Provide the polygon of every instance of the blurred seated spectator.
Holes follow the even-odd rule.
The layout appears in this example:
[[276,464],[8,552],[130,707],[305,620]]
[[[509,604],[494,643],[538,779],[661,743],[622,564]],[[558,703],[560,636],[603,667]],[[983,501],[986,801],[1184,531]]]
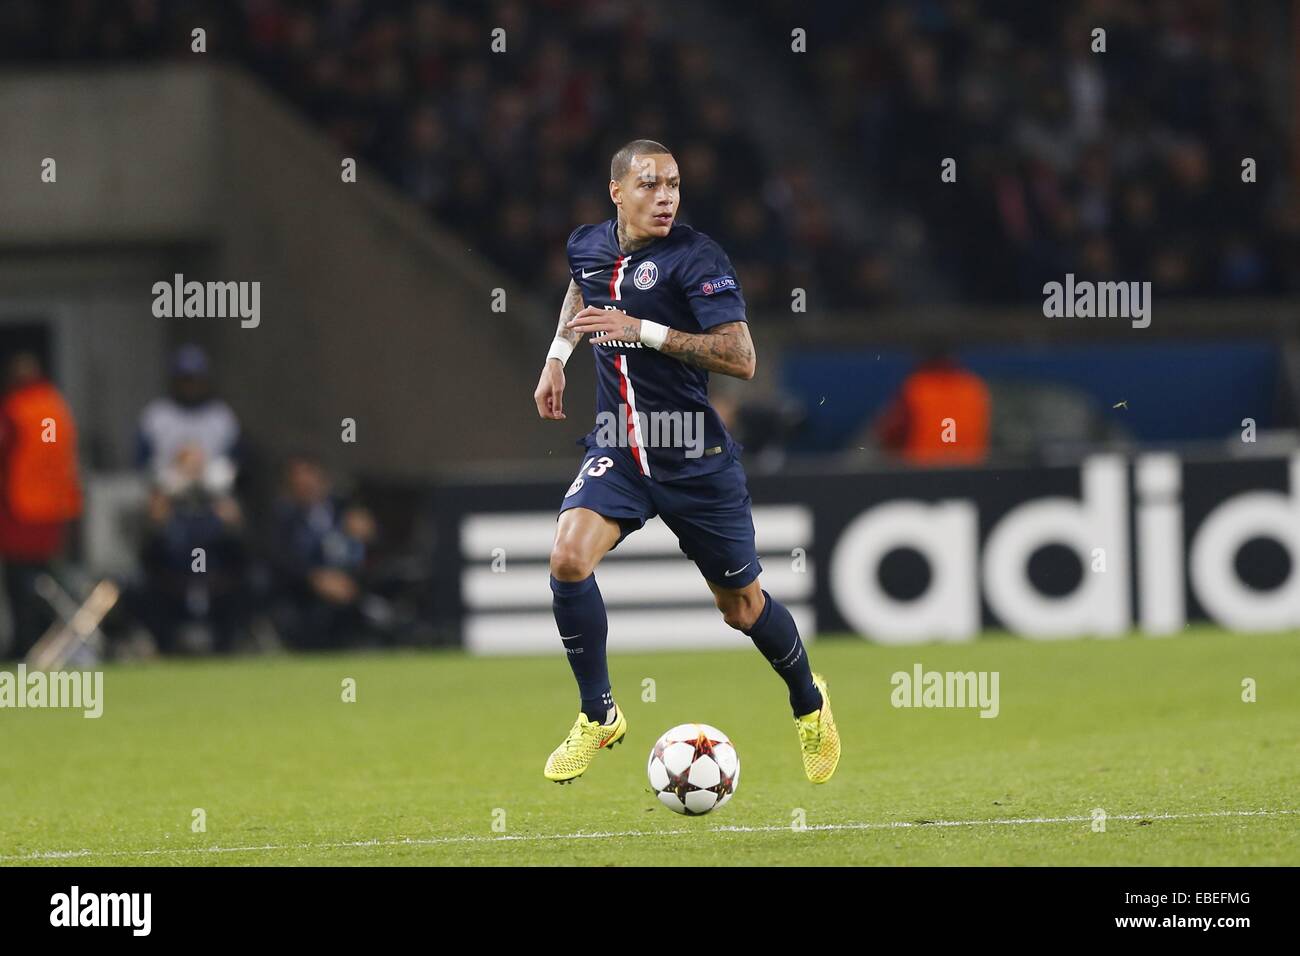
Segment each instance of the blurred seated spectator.
[[931,350],[903,382],[898,394],[875,423],[876,437],[881,447],[911,465],[968,464],[982,462],[988,454],[991,404],[988,387],[978,375],[962,368],[946,349],[937,348]]
[[377,599],[366,592],[367,548],[374,540],[377,526],[370,512],[335,495],[330,479],[317,461],[302,455],[291,459],[286,466],[283,496],[275,503],[269,552],[273,576],[272,620],[288,645],[294,648],[336,648],[355,641],[363,635]]
[[247,623],[248,601],[246,585],[247,559],[243,510],[226,487],[215,487],[211,477],[213,470],[205,450],[195,443],[179,448],[164,469],[166,480],[151,489],[142,559],[143,582],[128,591],[128,602],[136,615],[152,633],[161,653],[190,649],[194,642],[187,632],[204,631],[213,650],[231,651]]
[[184,345],[175,352],[171,364],[170,394],[151,401],[143,410],[139,419],[137,464],[146,470],[159,489],[170,494],[194,479],[188,472],[195,464],[193,457],[185,457],[183,467],[181,451],[190,446],[202,452],[203,471],[198,480],[206,490],[217,495],[228,493],[235,482],[240,429],[236,415],[225,402],[214,395],[208,358],[203,350],[195,345]]

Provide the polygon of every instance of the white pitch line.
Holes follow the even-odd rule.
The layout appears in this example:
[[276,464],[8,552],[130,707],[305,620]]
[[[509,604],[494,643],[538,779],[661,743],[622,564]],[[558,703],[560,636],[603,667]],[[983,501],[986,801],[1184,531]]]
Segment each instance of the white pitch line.
[[[0,856],[0,862],[30,862],[97,857],[142,857],[168,855],[194,855],[251,852],[327,850],[369,847],[432,846],[462,843],[483,843],[651,837],[701,834],[700,829],[646,830],[488,836],[477,835],[322,843],[272,844],[225,847],[177,847],[127,851],[67,850],[37,851],[29,854]],[[1078,823],[1091,823],[1093,816],[1074,816],[969,820],[926,820],[808,825],[805,831],[882,830],[933,827],[965,827]],[[1157,814],[1109,814],[1106,821],[1181,820],[1232,817],[1258,817],[1300,814],[1300,809],[1265,809]],[[721,826],[703,829],[703,833],[757,833],[790,832],[792,827],[785,826]]]

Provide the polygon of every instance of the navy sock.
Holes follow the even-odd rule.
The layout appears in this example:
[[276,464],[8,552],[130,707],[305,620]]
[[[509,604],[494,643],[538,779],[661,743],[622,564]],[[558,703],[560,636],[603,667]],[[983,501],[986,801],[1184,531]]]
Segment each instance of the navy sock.
[[794,621],[788,610],[764,591],[765,606],[753,627],[745,631],[758,649],[787,684],[790,704],[796,717],[819,710],[822,703],[822,697],[813,680],[809,661]]
[[579,687],[581,709],[588,719],[603,723],[613,705],[606,655],[607,623],[606,608],[593,574],[578,582],[559,581],[551,575],[550,583],[553,594],[553,612],[569,663]]

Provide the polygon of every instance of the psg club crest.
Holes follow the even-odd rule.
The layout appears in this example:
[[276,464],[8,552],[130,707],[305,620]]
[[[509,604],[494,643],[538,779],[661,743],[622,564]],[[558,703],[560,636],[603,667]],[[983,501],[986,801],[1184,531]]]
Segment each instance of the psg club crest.
[[652,287],[657,282],[658,272],[656,264],[652,261],[647,260],[639,264],[634,273],[633,279],[635,287],[639,290],[646,290]]

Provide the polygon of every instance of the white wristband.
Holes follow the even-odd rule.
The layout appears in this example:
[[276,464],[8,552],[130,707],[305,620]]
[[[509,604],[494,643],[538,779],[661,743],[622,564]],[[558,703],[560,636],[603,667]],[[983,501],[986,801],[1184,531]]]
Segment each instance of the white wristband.
[[547,356],[547,360],[554,358],[559,360],[562,366],[566,364],[569,357],[573,353],[574,346],[572,343],[557,336],[553,341]]
[[642,318],[640,326],[640,340],[643,345],[656,350],[660,349],[665,342],[669,330],[668,326]]

